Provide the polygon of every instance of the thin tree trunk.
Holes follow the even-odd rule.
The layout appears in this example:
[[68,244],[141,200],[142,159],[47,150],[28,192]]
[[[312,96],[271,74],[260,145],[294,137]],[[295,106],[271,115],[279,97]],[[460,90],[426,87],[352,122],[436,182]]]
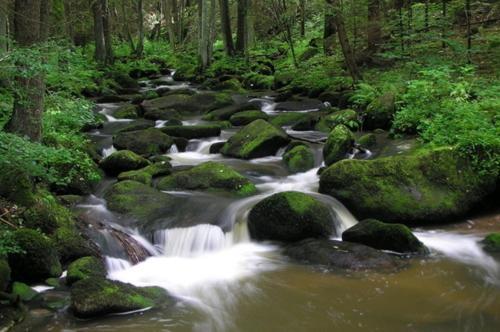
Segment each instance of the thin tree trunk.
[[144,18],[143,5],[143,1],[141,0],[137,0],[136,7],[137,12],[138,16],[138,20],[137,22],[138,26],[139,38],[137,46],[135,52],[136,55],[140,57],[143,55],[144,45]]
[[0,1],[0,53],[8,50],[8,16],[7,5],[6,1]]
[[211,55],[210,28],[211,24],[210,22],[211,12],[211,0],[199,0],[199,51],[200,65],[202,72],[210,65]]
[[231,56],[234,55],[234,47],[232,34],[230,17],[228,0],[219,0],[220,11],[221,21],[221,27],[223,40],[225,48],[227,55]]
[[465,0],[465,10],[466,18],[467,38],[467,62],[470,63],[472,62],[471,55],[472,42],[471,21],[471,13],[470,0]]
[[301,37],[305,37],[305,29],[306,11],[306,0],[300,0],[299,4],[300,12],[300,35]]
[[[29,77],[16,77],[16,84],[14,106],[13,114],[6,127],[7,130],[14,133],[28,138],[33,141],[40,141],[42,137],[42,121],[45,87],[43,74],[35,74]],[[16,0],[14,11],[14,38],[20,48],[30,48],[40,41],[41,4],[41,0]],[[26,71],[26,67],[33,65],[29,63],[22,63],[20,59],[17,65],[20,73]]]
[[105,48],[105,63],[109,65],[114,63],[114,56],[113,52],[112,39],[110,23],[110,17],[109,4],[108,0],[101,0],[102,8],[102,22],[104,34]]
[[354,54],[350,45],[345,27],[342,13],[340,7],[339,0],[326,0],[332,7],[333,21],[336,27],[339,40],[344,57],[347,68],[352,78],[354,83],[362,79],[362,77],[354,58]]
[[68,38],[71,42],[74,42],[74,32],[73,25],[71,21],[72,17],[73,17],[71,9],[71,1],[63,1],[64,12],[65,30],[66,33]]
[[121,3],[121,7],[123,18],[123,27],[125,35],[126,38],[128,42],[132,52],[134,53],[136,52],[136,48],[129,26],[129,22],[128,13],[125,4],[126,0],[122,0]]
[[443,49],[446,48],[446,43],[445,39],[446,33],[446,26],[447,8],[447,0],[442,0],[442,23],[441,21],[442,28],[441,35],[442,43],[442,47]]
[[382,37],[381,22],[380,4],[380,0],[368,0],[368,18],[367,41],[367,47],[369,52],[373,53],[377,51],[380,45]]
[[50,14],[52,7],[52,0],[41,0],[40,15],[40,40],[45,41],[48,39],[50,31]]
[[249,2],[251,0],[238,0],[237,11],[237,25],[236,48],[236,52],[240,54],[245,54],[247,46],[247,18]]
[[425,0],[425,4],[424,15],[425,15],[424,20],[424,28],[425,32],[428,32],[429,30],[429,0]]
[[336,41],[336,32],[337,32],[334,21],[334,18],[330,10],[331,9],[329,5],[327,5],[324,21],[323,45],[325,55],[333,55],[334,53]]
[[413,30],[412,32],[413,26],[413,13],[412,0],[406,0],[408,1],[407,16],[408,16],[407,21],[407,34],[408,36],[407,41],[408,49],[410,49],[411,43],[413,36],[412,37]]
[[106,54],[104,32],[103,22],[102,15],[103,17],[102,10],[100,0],[96,0],[92,3],[92,7],[94,22],[94,30],[95,48],[94,59],[99,63],[105,63],[106,59]]

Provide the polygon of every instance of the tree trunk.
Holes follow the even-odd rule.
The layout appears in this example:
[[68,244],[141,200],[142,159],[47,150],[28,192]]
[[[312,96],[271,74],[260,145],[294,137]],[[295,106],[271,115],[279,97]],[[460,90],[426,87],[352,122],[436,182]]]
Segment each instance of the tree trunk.
[[336,34],[337,30],[334,22],[334,18],[331,12],[331,8],[327,4],[324,21],[323,45],[325,55],[329,56],[334,54],[335,47],[336,41]]
[[306,0],[301,0],[299,1],[300,17],[300,35],[301,37],[305,37],[305,29],[306,11]]
[[467,62],[470,63],[472,62],[471,55],[472,42],[471,21],[471,13],[470,0],[465,0],[465,10],[466,18],[467,38]]
[[96,0],[92,3],[92,7],[94,22],[94,30],[95,48],[94,59],[99,63],[105,63],[106,59],[106,53],[103,22],[102,15],[103,17],[102,10],[100,0]]
[[[13,114],[6,127],[7,130],[14,133],[28,138],[33,141],[40,141],[42,137],[42,121],[45,87],[43,74],[35,74],[29,77],[16,77],[16,84]],[[41,17],[41,0],[16,0],[14,12],[14,38],[20,48],[30,48],[40,41]],[[21,60],[17,64],[20,72],[30,71],[28,68],[33,64],[29,63],[22,63]]]
[[238,0],[237,13],[237,25],[236,48],[236,52],[240,54],[245,54],[247,47],[247,21],[248,9],[250,0]]
[[69,40],[74,43],[74,32],[73,25],[71,21],[71,20],[73,16],[72,14],[70,1],[63,1],[64,14],[65,22],[65,31]]
[[403,11],[403,0],[396,0],[396,2],[395,2],[398,12],[398,23],[400,39],[401,52],[403,52],[404,54],[405,49],[404,30]]
[[441,21],[442,28],[441,32],[442,46],[443,49],[446,48],[446,43],[445,39],[446,33],[446,25],[447,7],[447,0],[442,0],[442,23]]
[[40,39],[41,41],[45,41],[48,39],[50,31],[50,14],[52,7],[52,0],[41,0],[40,15]]
[[355,61],[353,52],[349,42],[344,22],[342,13],[340,7],[339,0],[326,0],[331,5],[332,9],[333,21],[336,27],[339,41],[344,57],[347,68],[352,78],[354,83],[362,79],[361,73],[360,72]]
[[223,40],[225,48],[227,55],[231,56],[234,55],[234,47],[232,34],[230,17],[228,0],[219,0],[220,11],[221,21],[221,27]]
[[140,57],[143,55],[144,45],[144,18],[143,5],[143,1],[141,0],[137,0],[137,8],[138,20],[137,22],[138,26],[139,38],[137,46],[135,51],[136,55]]
[[109,4],[108,0],[101,0],[102,10],[102,22],[104,34],[105,48],[105,63],[109,65],[114,63],[114,56],[113,51],[111,31],[110,22],[110,15]]
[[367,47],[369,52],[373,53],[377,51],[380,45],[382,37],[381,22],[380,4],[380,0],[368,0],[368,15],[367,38]]
[[8,18],[7,5],[6,1],[0,1],[0,53],[4,52],[8,50]]
[[210,20],[211,14],[211,0],[199,0],[199,58],[201,70],[204,71],[210,64],[212,51],[211,34],[211,24]]
[[425,17],[424,18],[424,28],[425,32],[428,32],[429,30],[429,0],[425,0],[425,6],[424,13]]

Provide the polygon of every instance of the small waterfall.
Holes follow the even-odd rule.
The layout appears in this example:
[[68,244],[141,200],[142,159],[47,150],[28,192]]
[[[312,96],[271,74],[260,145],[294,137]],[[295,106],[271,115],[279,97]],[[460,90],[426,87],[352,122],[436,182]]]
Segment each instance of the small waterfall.
[[170,147],[169,152],[171,154],[179,153],[179,150],[176,144],[174,144]]
[[127,269],[131,267],[132,266],[127,260],[108,256],[106,256],[105,259],[105,263],[107,270],[111,273]]
[[155,123],[155,128],[161,128],[165,127],[165,124],[169,121],[167,120],[157,120]]
[[191,140],[188,145],[185,152],[178,152],[170,151],[169,155],[172,159],[172,163],[174,166],[183,165],[197,165],[204,162],[220,158],[220,156],[216,154],[210,154],[209,150],[212,144],[225,141],[217,137],[206,139],[203,140],[197,139]]
[[117,151],[115,147],[112,144],[111,146],[107,148],[103,148],[101,154],[103,158],[105,158],[109,156],[115,152]]

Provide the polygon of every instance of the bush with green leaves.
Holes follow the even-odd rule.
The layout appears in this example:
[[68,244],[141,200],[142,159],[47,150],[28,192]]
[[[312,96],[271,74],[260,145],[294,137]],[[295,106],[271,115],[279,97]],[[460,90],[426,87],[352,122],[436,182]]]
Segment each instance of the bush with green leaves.
[[15,240],[13,233],[10,230],[6,229],[0,228],[0,258],[4,257],[9,254],[14,253],[22,253],[22,249],[20,248]]

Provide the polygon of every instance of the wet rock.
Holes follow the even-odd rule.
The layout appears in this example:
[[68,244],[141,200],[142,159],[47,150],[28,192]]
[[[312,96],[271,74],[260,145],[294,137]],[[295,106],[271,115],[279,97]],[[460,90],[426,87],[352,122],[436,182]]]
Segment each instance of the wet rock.
[[66,280],[66,284],[70,286],[74,283],[81,280],[90,278],[95,277],[105,278],[107,273],[105,266],[102,260],[95,257],[90,256],[88,257],[83,257],[73,262],[68,266]]
[[338,91],[332,90],[328,90],[321,93],[318,98],[320,100],[323,102],[328,102],[331,106],[341,108],[345,108],[350,104],[349,100],[351,96],[353,91],[352,90]]
[[120,72],[112,72],[111,75],[112,79],[122,87],[122,88],[139,89],[139,85],[137,81],[128,75],[128,74]]
[[315,127],[316,130],[325,132],[329,132],[338,125],[341,124],[352,130],[356,130],[359,126],[357,113],[351,109],[346,109],[344,110],[340,110],[324,116],[318,122]]
[[143,101],[142,106],[146,113],[152,110],[161,110],[172,109],[182,113],[195,114],[203,113],[225,106],[230,105],[232,102],[230,95],[223,93],[204,92],[193,95],[181,94],[173,94],[154,99]]
[[129,180],[125,180],[115,184],[107,190],[104,197],[107,201],[109,209],[124,214],[129,215],[140,220],[153,220],[169,214],[176,208],[176,199],[171,195],[169,195],[139,182]]
[[149,162],[144,158],[131,151],[127,150],[123,150],[115,152],[101,161],[100,166],[107,174],[112,175],[116,175],[127,171],[140,169],[145,167],[149,165]]
[[212,137],[220,136],[221,131],[220,126],[212,124],[207,125],[203,125],[181,126],[167,126],[161,129],[161,131],[171,136],[184,138],[189,139]]
[[342,125],[338,125],[331,131],[324,146],[323,150],[323,154],[324,160],[326,165],[330,165],[346,157],[347,153],[351,150],[354,145],[354,136],[350,130],[346,126]]
[[293,148],[287,152],[283,156],[283,160],[287,167],[290,172],[295,173],[304,172],[314,167],[314,155],[311,149],[308,146],[300,145]]
[[393,116],[396,111],[395,94],[388,92],[379,97],[372,101],[362,113],[363,123],[363,128],[366,130],[372,130],[380,128],[383,129],[389,129],[392,121]]
[[147,287],[141,288],[128,284],[117,281],[113,281],[102,278],[89,278],[76,282],[71,289],[71,308],[75,316],[82,318],[86,318],[100,316],[115,313],[121,313],[154,307],[160,305],[173,304],[173,299],[168,295],[166,291],[158,287]]
[[165,109],[150,109],[146,110],[144,114],[144,118],[152,120],[171,120],[178,119],[181,117],[180,113],[176,110],[174,109],[169,108]]
[[482,241],[482,242],[484,246],[484,250],[489,252],[493,252],[495,253],[500,252],[500,233],[491,233],[486,236]]
[[221,150],[221,153],[228,156],[245,159],[249,159],[263,157],[276,154],[278,150],[289,142],[289,139],[287,135],[283,130],[276,127],[263,120],[259,119],[244,127],[227,141]]
[[119,132],[113,139],[113,145],[119,150],[129,150],[143,156],[150,156],[156,154],[166,153],[174,143],[171,137],[167,135],[160,130],[155,128],[149,128],[149,129],[127,132]]
[[128,102],[131,100],[130,99],[124,96],[121,96],[113,94],[108,94],[110,95],[104,95],[100,96],[95,99],[95,102],[99,104],[102,103],[113,103]]
[[237,113],[231,116],[229,120],[232,125],[237,126],[243,126],[248,124],[258,119],[261,119],[266,120],[269,118],[267,114],[259,110],[254,110],[256,111],[245,111]]
[[58,277],[62,272],[61,266],[56,248],[51,240],[39,232],[31,229],[19,229],[14,232],[14,239],[22,252],[9,254],[8,260],[12,273],[12,279],[21,281],[32,282],[42,281],[50,277]]
[[245,196],[256,193],[257,189],[253,183],[230,167],[221,163],[213,162],[206,162],[187,170],[177,172],[160,180],[157,186],[159,190],[195,190],[224,191],[234,193],[238,195]]
[[303,100],[281,102],[276,104],[275,109],[277,111],[284,111],[293,112],[297,111],[316,110],[323,108],[324,106],[319,100],[311,99],[301,99]]
[[133,171],[129,171],[121,173],[117,176],[118,181],[133,180],[147,185],[151,185],[152,183],[152,178],[151,174],[148,173],[141,170],[131,170]]
[[113,114],[113,118],[114,117],[118,119],[136,119],[138,116],[138,109],[139,109],[137,105],[130,104],[126,104],[121,106],[114,110]]
[[288,126],[294,126],[305,121],[310,121],[311,119],[311,115],[307,113],[293,112],[287,112],[275,116],[271,118],[270,123],[274,125],[279,127]]
[[336,197],[352,211],[358,219],[369,218],[375,218],[389,222],[395,222],[407,224],[416,223],[426,223],[447,221],[462,216],[467,212],[477,203],[494,190],[495,184],[495,178],[489,175],[476,173],[468,161],[459,156],[458,152],[451,148],[426,149],[405,154],[372,160],[344,160],[334,164],[321,174],[319,192]]
[[189,140],[185,138],[181,137],[173,137],[174,141],[175,144],[179,152],[185,152],[187,147],[189,144]]
[[220,151],[226,142],[217,142],[215,143],[214,143],[210,146],[209,151],[210,154],[216,154],[220,153]]
[[124,126],[119,130],[118,129],[117,133],[123,132],[126,132],[142,130],[150,128],[152,128],[155,126],[155,122],[153,121],[142,119],[138,119],[134,121],[133,121],[128,124]]
[[167,161],[158,161],[142,169],[141,170],[149,174],[154,178],[156,177],[168,175],[171,173],[172,169],[172,165]]
[[384,271],[390,272],[398,269],[403,265],[400,259],[364,245],[327,239],[307,239],[300,242],[291,244],[285,248],[284,253],[287,256],[298,262],[306,264],[318,265],[329,269],[335,272],[345,272],[371,270]]
[[343,232],[341,240],[350,242],[363,244],[376,249],[393,251],[401,253],[414,253],[423,254],[427,253],[427,250],[423,243],[418,240],[407,226],[400,224],[389,224],[373,219],[366,219]]
[[327,206],[313,197],[303,193],[290,191],[278,193],[264,199],[254,206],[250,212],[248,218],[248,227],[251,237],[258,240],[272,240],[286,242],[298,241],[309,237],[320,238],[328,237],[333,232],[333,223],[331,214]]
[[366,148],[370,148],[376,145],[377,143],[377,139],[375,134],[369,133],[370,134],[366,134],[360,137],[357,141],[361,146]]
[[20,301],[28,302],[34,299],[38,294],[39,293],[26,284],[21,282],[14,282],[12,286],[12,293],[15,297],[19,297]]
[[256,103],[250,103],[248,102],[246,103],[229,105],[212,111],[209,113],[204,115],[202,119],[209,121],[221,121],[228,120],[235,114],[246,111],[256,111],[260,110],[260,106]]

